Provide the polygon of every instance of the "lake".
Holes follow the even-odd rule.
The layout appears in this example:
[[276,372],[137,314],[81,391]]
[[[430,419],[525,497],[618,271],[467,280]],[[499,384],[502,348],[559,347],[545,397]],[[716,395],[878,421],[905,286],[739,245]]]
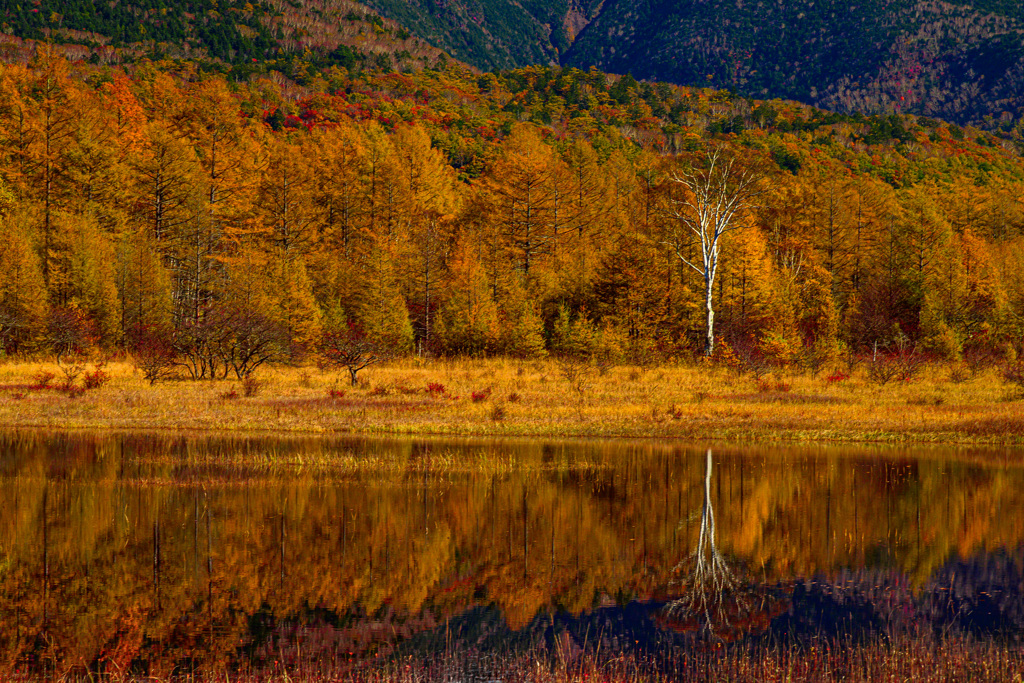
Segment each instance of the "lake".
[[591,673],[609,678],[772,680],[776,678],[870,680],[882,674],[946,667],[946,679],[1004,678],[1023,668],[1024,472],[1019,451],[806,446],[712,447],[656,441],[576,441],[294,438],[17,432],[0,435],[0,678],[251,680],[363,678],[377,680],[581,680]]

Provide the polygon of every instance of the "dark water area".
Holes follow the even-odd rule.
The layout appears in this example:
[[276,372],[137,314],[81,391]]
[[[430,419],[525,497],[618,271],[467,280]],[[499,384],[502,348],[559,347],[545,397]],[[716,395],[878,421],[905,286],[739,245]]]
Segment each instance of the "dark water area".
[[576,662],[625,661],[666,678],[727,652],[737,675],[755,652],[763,671],[772,653],[843,652],[916,643],[930,653],[956,642],[964,659],[996,650],[1009,671],[1024,659],[1024,469],[1012,451],[803,447],[713,448],[662,442],[606,441],[581,442],[227,438],[166,435],[25,434],[0,434],[0,678],[71,679],[118,673],[163,680],[321,671],[327,680],[409,661],[458,660],[463,679],[493,679],[488,662],[526,661],[556,669]]

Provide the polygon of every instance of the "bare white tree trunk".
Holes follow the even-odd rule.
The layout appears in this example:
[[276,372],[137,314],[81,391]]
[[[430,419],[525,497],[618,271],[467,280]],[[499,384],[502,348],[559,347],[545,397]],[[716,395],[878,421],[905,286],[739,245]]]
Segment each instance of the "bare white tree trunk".
[[[671,180],[682,188],[682,196],[672,201],[671,215],[674,219],[668,240],[680,261],[702,276],[705,285],[706,331],[704,355],[711,356],[714,350],[714,307],[713,292],[717,271],[722,235],[744,226],[744,221],[756,198],[760,193],[760,174],[757,169],[740,165],[720,148],[711,148],[707,151],[704,165],[699,168],[689,168],[670,174]],[[700,259],[691,254],[699,248]]]

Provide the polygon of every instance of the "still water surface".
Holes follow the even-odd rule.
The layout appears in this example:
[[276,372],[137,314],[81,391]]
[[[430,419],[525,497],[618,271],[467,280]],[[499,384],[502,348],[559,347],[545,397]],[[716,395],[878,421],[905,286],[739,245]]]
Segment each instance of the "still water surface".
[[720,643],[783,638],[884,636],[898,626],[1018,643],[1024,626],[1024,474],[1019,453],[875,449],[695,447],[661,442],[589,442],[295,439],[11,433],[0,437],[0,674],[29,671],[53,677],[76,671],[131,671],[162,677],[188,670],[254,671],[326,661],[358,667],[369,661],[459,644],[480,650],[543,642],[562,655],[595,646],[611,650],[660,646],[672,639],[700,637]]

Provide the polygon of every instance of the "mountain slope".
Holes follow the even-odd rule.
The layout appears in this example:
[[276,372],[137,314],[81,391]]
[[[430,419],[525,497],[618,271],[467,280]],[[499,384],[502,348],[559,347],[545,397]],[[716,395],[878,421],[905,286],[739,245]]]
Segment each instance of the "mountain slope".
[[559,62],[559,55],[569,48],[580,28],[588,23],[601,6],[601,0],[520,0],[412,0],[368,0],[368,4],[432,43],[449,51],[453,56],[486,70],[505,69],[534,64],[553,64]]
[[638,3],[613,0],[565,55],[564,62],[577,66],[592,65],[614,72],[632,72],[635,77],[728,88],[747,95],[791,98],[841,111],[902,111],[967,122],[1008,111],[1015,113],[1024,103],[1024,35],[1020,8],[998,0],[976,2],[973,6],[903,0],[891,3],[865,2],[854,5],[836,0],[798,0],[787,3],[715,1],[674,3],[652,0]]
[[638,78],[728,89],[747,96],[789,98],[842,111],[901,112],[941,117],[961,123],[982,123],[987,115],[1016,117],[1024,105],[1024,8],[1009,0],[976,0],[954,4],[939,1],[867,0],[854,4],[837,0],[685,0],[681,2],[662,0],[557,0],[551,3],[503,0],[368,0],[373,7],[439,47],[481,69],[501,69],[532,64],[556,63],[585,69],[591,66],[613,73],[630,73]]
[[6,43],[3,59],[11,62],[31,56],[33,44],[20,41],[48,41],[62,46],[68,57],[113,65],[141,57],[181,59],[239,65],[263,64],[298,56],[318,69],[337,65],[348,69],[365,67],[415,69],[436,63],[443,53],[361,4],[346,0],[137,0],[110,3],[93,0],[34,0],[28,10],[12,0],[0,0],[0,43]]
[[[95,0],[33,0],[26,12],[13,0],[0,0],[0,31],[11,36],[78,45],[79,58],[108,63],[144,56],[220,61],[240,65],[300,57],[316,68],[334,66],[413,70],[436,64],[443,53],[483,70],[505,70],[528,65],[560,65],[632,75],[636,78],[728,90],[747,97],[792,99],[837,111],[873,114],[909,113],[993,128],[1016,121],[1024,111],[1024,7],[1013,0],[965,0],[956,4],[932,0],[735,0],[366,0],[369,7],[347,0],[139,0],[108,3]],[[302,69],[284,71],[301,82]]]

